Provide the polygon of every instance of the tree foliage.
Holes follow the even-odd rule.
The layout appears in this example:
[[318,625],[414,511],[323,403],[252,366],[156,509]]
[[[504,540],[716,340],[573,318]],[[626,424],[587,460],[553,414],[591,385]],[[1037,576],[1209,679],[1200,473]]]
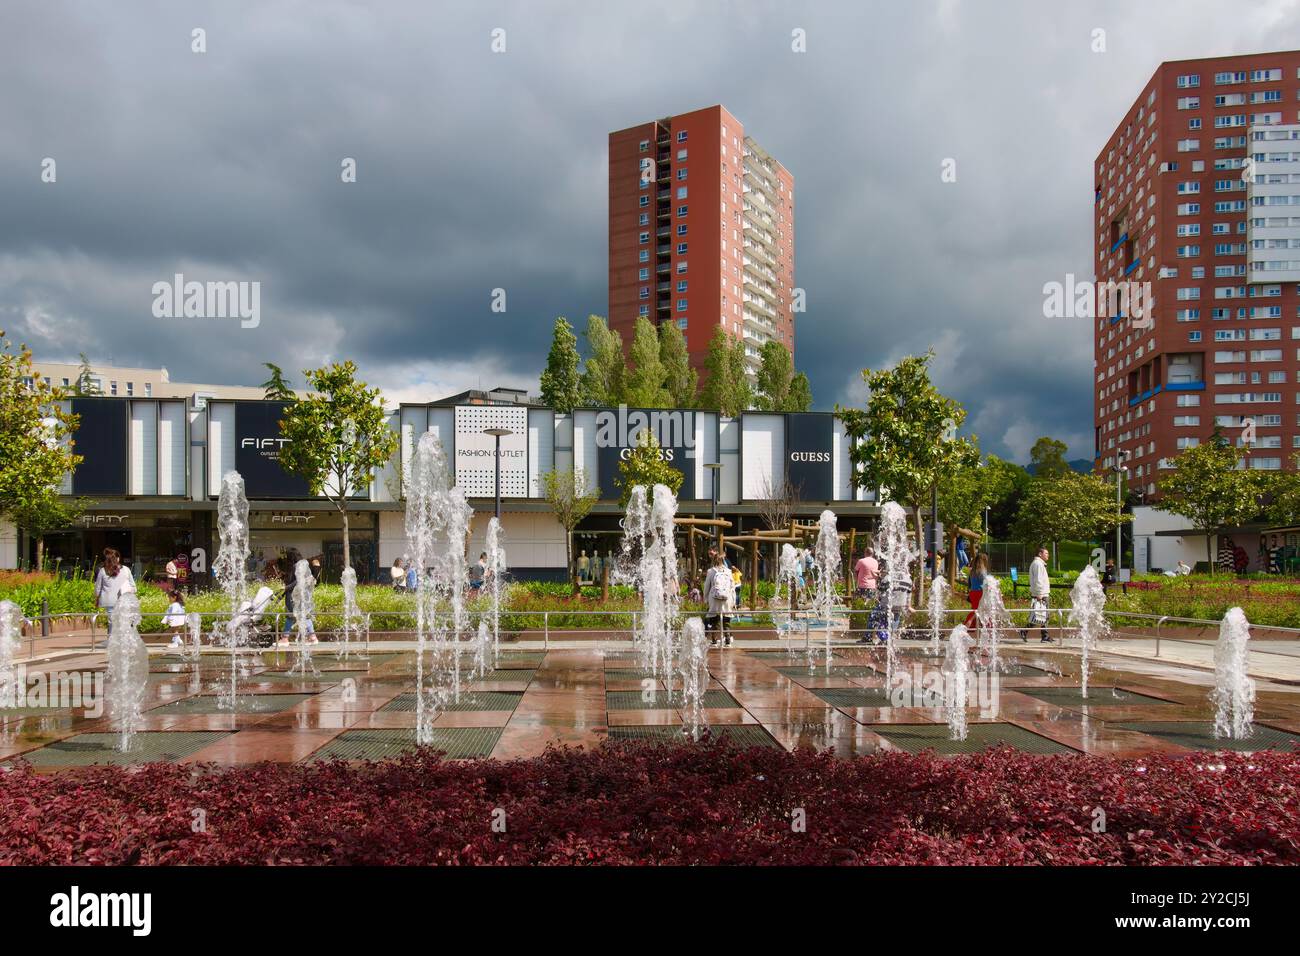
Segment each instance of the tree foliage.
[[1173,467],[1160,476],[1157,486],[1162,497],[1156,506],[1159,510],[1180,515],[1206,536],[1207,561],[1212,572],[1214,565],[1210,539],[1223,528],[1241,524],[1255,518],[1260,510],[1258,497],[1263,485],[1258,473],[1238,467],[1239,453],[1226,441],[1213,440],[1181,451],[1174,459]]
[[558,471],[553,469],[542,475],[543,494],[561,526],[565,529],[566,565],[569,575],[573,577],[572,544],[572,533],[590,511],[599,498],[599,489],[587,489],[586,478],[581,470]]
[[592,314],[588,319],[585,335],[588,343],[588,353],[582,376],[582,391],[584,404],[599,406],[616,406],[623,401],[626,375],[626,365],[621,337],[618,332],[610,329],[604,318]]
[[265,399],[269,401],[283,401],[290,402],[296,399],[296,394],[288,380],[286,380],[282,369],[274,363],[266,362],[263,366],[269,370],[269,379],[262,384]]
[[1060,477],[1071,470],[1065,458],[1069,448],[1064,442],[1044,436],[1037,439],[1030,451],[1030,470],[1035,477],[1044,477],[1049,478]]
[[1082,474],[1068,470],[1057,477],[1035,477],[1030,481],[1021,504],[1012,532],[1017,540],[1036,547],[1063,540],[1088,540],[1102,537],[1112,532],[1120,522],[1131,521],[1132,515],[1119,513],[1113,489],[1103,478],[1090,474]]
[[812,409],[813,397],[810,383],[806,374],[801,371],[795,374],[791,382],[789,393],[787,411],[798,412],[806,412]]
[[77,506],[61,503],[59,489],[65,477],[83,460],[74,453],[72,436],[77,424],[76,416],[65,410],[60,403],[69,397],[67,391],[56,386],[35,371],[31,351],[24,345],[15,350],[0,330],[0,513],[39,540],[46,532],[75,520]]
[[669,404],[669,397],[665,385],[665,371],[660,358],[660,340],[653,324],[646,317],[638,317],[635,322],[630,350],[630,364],[622,400],[631,407],[646,408],[662,408]]
[[664,484],[676,495],[684,479],[683,474],[663,459],[662,450],[651,428],[641,429],[636,446],[629,450],[627,456],[619,463],[619,475],[614,482],[620,490],[620,505],[626,505],[635,486],[640,485],[650,489],[656,484]]
[[704,365],[706,374],[700,401],[700,408],[717,410],[724,416],[733,417],[752,407],[752,391],[747,375],[743,340],[728,335],[724,327],[719,325],[715,330],[709,346]]
[[760,365],[756,375],[756,387],[754,399],[755,407],[760,410],[774,412],[789,411],[791,386],[794,375],[793,361],[789,352],[781,343],[775,340],[770,340],[761,347]]
[[697,404],[698,372],[691,366],[689,353],[685,337],[674,321],[661,323],[659,327],[660,361],[663,369],[664,381],[669,407],[692,408]]
[[359,494],[372,482],[375,470],[384,466],[398,450],[399,437],[389,426],[378,389],[357,380],[355,364],[349,361],[304,372],[311,393],[289,403],[280,424],[281,436],[289,440],[280,453],[282,468],[307,480],[311,493],[323,495],[333,504],[343,517],[343,555],[345,568],[350,567],[349,496]]
[[[957,401],[941,394],[930,380],[928,368],[933,356],[932,351],[922,356],[907,356],[891,369],[862,371],[869,393],[866,409],[835,408],[850,439],[850,453],[856,487],[879,490],[884,499],[892,500],[913,509],[914,532],[918,541],[922,540],[922,510],[928,510],[931,491],[950,475],[978,460],[978,451],[972,441],[955,437],[967,413]],[[918,597],[924,588],[917,587]],[[919,570],[914,579],[920,581]]]
[[545,369],[540,376],[541,397],[544,403],[559,412],[569,413],[583,402],[583,387],[579,367],[580,359],[576,337],[571,326],[564,317],[558,317],[554,323],[552,340]]
[[1273,472],[1265,482],[1265,490],[1270,498],[1266,512],[1269,520],[1277,525],[1288,526],[1300,526],[1300,452],[1292,456],[1293,470]]

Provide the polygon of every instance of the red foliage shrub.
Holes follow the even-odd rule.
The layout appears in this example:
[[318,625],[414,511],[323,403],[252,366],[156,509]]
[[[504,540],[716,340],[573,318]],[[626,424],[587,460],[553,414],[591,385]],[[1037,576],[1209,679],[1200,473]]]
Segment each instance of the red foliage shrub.
[[[0,864],[644,864],[1181,864],[1300,863],[1300,753],[1222,754],[1116,760],[1081,756],[1033,756],[1005,749],[957,759],[890,754],[846,760],[809,751],[739,750],[724,746],[674,747],[610,746],[594,752],[556,749],[530,760],[448,763],[429,753],[377,764],[261,765],[229,769],[158,765],[129,769],[103,767],[40,776],[23,767],[0,775]],[[806,832],[794,832],[791,812],[800,807],[806,814]],[[1097,806],[1105,812],[1105,832],[1092,832]],[[497,808],[504,811],[505,833],[492,831]],[[194,832],[195,809],[204,811],[206,827]]]

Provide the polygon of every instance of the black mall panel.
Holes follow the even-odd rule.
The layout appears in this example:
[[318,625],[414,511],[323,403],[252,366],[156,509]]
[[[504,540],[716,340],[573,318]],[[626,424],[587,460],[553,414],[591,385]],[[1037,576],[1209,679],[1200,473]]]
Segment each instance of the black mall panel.
[[822,413],[791,413],[786,416],[786,457],[787,479],[802,501],[831,501],[834,497],[834,416]]
[[307,480],[284,471],[279,460],[280,453],[287,441],[280,436],[279,421],[286,405],[276,402],[235,402],[235,468],[244,479],[246,495],[250,498],[302,498],[310,496]]
[[71,411],[78,416],[74,450],[85,459],[73,472],[72,491],[75,496],[105,497],[126,495],[128,466],[128,426],[129,404],[127,400],[104,397],[84,398],[71,399]]

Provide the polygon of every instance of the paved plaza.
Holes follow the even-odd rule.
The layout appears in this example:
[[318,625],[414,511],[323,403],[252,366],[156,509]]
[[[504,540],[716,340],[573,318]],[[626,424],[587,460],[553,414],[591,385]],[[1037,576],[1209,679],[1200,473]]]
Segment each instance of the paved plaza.
[[[705,712],[711,731],[740,746],[828,749],[843,757],[894,749],[960,754],[1002,743],[1029,752],[1129,756],[1206,749],[1287,749],[1300,740],[1300,687],[1260,679],[1254,733],[1248,742],[1216,741],[1212,735],[1211,674],[1176,664],[1107,655],[1093,663],[1088,699],[1081,697],[1077,651],[1013,644],[1004,646],[996,686],[982,674],[971,687],[968,740],[951,741],[943,708],[922,693],[924,682],[942,663],[919,642],[899,649],[898,669],[916,678],[915,688],[892,698],[885,690],[885,653],[883,647],[837,646],[828,669],[820,656],[811,664],[802,649],[757,646],[710,649]],[[415,746],[415,653],[374,644],[366,656],[340,657],[323,645],[313,655],[314,673],[293,673],[297,651],[268,651],[244,655],[237,711],[220,710],[217,694],[230,675],[229,656],[206,653],[196,662],[155,647],[150,663],[146,708],[132,752],[117,753],[108,711],[92,717],[72,708],[27,708],[0,714],[0,759],[24,758],[43,771],[102,762],[135,763],[157,760],[234,764],[390,757]],[[532,757],[551,745],[598,747],[607,740],[679,741],[683,719],[680,692],[650,678],[626,644],[600,647],[503,648],[498,668],[474,683],[435,722],[435,746],[453,759]],[[41,670],[53,673],[103,669],[102,653],[67,655],[29,668],[28,679]]]

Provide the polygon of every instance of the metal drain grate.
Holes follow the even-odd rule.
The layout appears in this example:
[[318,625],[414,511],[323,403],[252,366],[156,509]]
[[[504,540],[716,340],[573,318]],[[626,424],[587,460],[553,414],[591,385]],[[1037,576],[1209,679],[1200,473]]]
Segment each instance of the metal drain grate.
[[835,707],[882,707],[891,706],[889,695],[884,687],[880,688],[810,688],[811,692],[819,698]]
[[535,652],[518,651],[514,652],[503,652],[499,654],[497,664],[498,669],[534,669],[540,665],[546,656],[546,652]]
[[1027,753],[1042,754],[1073,753],[1072,749],[1055,741],[1012,724],[1000,723],[972,724],[968,726],[968,738],[963,741],[951,740],[947,725],[871,725],[867,728],[883,737],[896,747],[911,753],[919,753],[928,749],[942,755],[951,755],[975,753],[996,746],[1005,745]]
[[60,741],[56,741],[21,757],[37,767],[80,766],[94,764],[130,765],[151,762],[171,762],[194,753],[229,734],[223,731],[151,731],[135,733],[131,750],[122,754],[116,748],[120,735],[113,733],[85,733]]
[[1081,697],[1081,686],[1061,686],[1057,687],[1023,687],[1013,688],[1017,692],[1051,704],[1066,705],[1081,705],[1098,707],[1132,705],[1169,705],[1175,702],[1113,687],[1090,687],[1088,699]]
[[[448,711],[514,711],[523,695],[521,692],[482,691],[470,693],[462,692],[459,702],[447,705],[444,709]],[[401,694],[380,708],[380,712],[410,712],[416,710],[416,693],[410,692]]]
[[998,673],[1002,676],[1022,676],[1055,675],[1055,672],[1039,667],[1011,659],[1001,658]]
[[[331,759],[352,760],[377,760],[394,757],[416,750],[415,729],[374,729],[345,731],[307,758],[308,761]],[[456,759],[487,757],[499,738],[503,728],[433,728],[431,749],[445,751],[447,758]]]
[[620,669],[606,669],[605,674],[605,680],[635,680],[637,681],[656,678],[652,672],[639,669],[630,669],[622,668]]
[[824,664],[814,664],[811,668],[805,663],[803,666],[779,666],[774,668],[778,673],[790,678],[823,676],[844,677],[861,677],[876,676],[880,673],[869,666],[859,665],[832,665],[828,673]]
[[69,708],[25,706],[21,707],[0,708],[0,722],[9,719],[19,719],[27,717],[44,717],[61,715],[66,716],[73,715],[75,711],[88,709],[84,707]]
[[333,676],[328,672],[322,671],[316,674],[309,673],[305,674],[286,671],[262,671],[239,679],[241,682],[262,683],[268,682],[279,683],[338,683],[343,679],[339,676]]
[[1243,740],[1214,737],[1214,723],[1206,721],[1166,721],[1162,722],[1127,722],[1110,725],[1121,729],[1141,732],[1193,750],[1225,750],[1249,752],[1264,750],[1276,750],[1289,751],[1300,744],[1300,735],[1254,723],[1252,736]]
[[532,681],[536,670],[519,668],[517,669],[499,669],[489,672],[483,676],[473,679],[489,682],[517,682]]
[[[236,713],[264,714],[281,712],[312,698],[310,694],[242,694],[237,697]],[[199,695],[175,701],[149,711],[150,714],[211,714],[230,713],[230,711],[221,709],[218,705],[220,698],[215,695]]]
[[[619,691],[607,692],[607,710],[673,709],[682,706],[682,696],[680,688],[675,688],[671,696],[666,691],[658,690],[646,695],[639,691]],[[724,690],[710,689],[705,692],[703,702],[704,708],[740,708],[740,704]]]
[[[709,740],[720,739],[738,748],[762,747],[773,749],[785,749],[761,727],[756,725],[721,725],[710,727]],[[653,725],[649,726],[624,726],[608,728],[608,738],[615,740],[637,741],[662,744],[689,742],[681,727],[674,725]]]

